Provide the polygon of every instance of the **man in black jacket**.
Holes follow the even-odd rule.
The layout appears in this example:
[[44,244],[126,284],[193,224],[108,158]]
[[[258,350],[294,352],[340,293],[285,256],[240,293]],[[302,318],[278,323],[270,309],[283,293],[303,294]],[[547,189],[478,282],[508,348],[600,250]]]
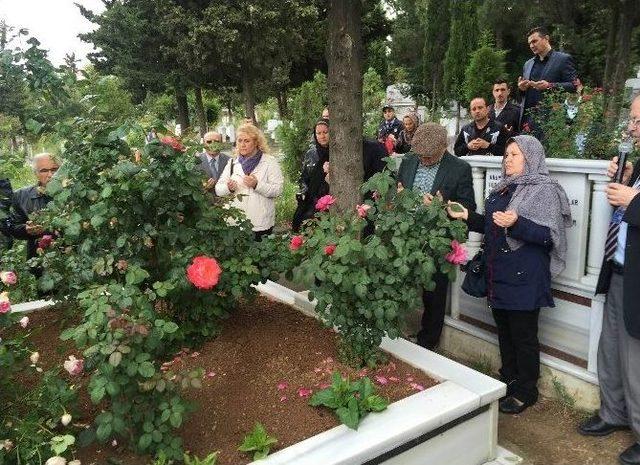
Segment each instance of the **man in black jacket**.
[[50,153],[41,153],[34,157],[32,164],[36,177],[38,181],[36,185],[22,188],[14,192],[8,226],[11,235],[15,238],[27,241],[27,258],[31,258],[36,255],[37,241],[44,233],[42,226],[33,223],[30,219],[30,215],[42,209],[51,201],[51,197],[44,193],[46,186],[60,166]]
[[[596,293],[606,293],[601,334],[598,351],[598,374],[600,389],[601,406],[598,413],[580,425],[579,430],[584,435],[605,436],[619,429],[631,429],[637,442],[640,440],[640,244],[640,163],[636,163],[635,170],[631,163],[627,163],[624,170],[622,184],[611,183],[606,190],[609,203],[615,208],[605,246],[604,260],[596,289]],[[640,95],[632,103],[628,129],[640,149]],[[636,442],[619,455],[620,463],[628,465],[640,465],[640,443]],[[617,169],[617,157],[609,165],[608,175],[613,177]]]
[[476,155],[491,155],[502,156],[504,155],[506,136],[502,123],[490,120],[489,115],[489,111],[484,97],[476,97],[470,101],[470,113],[473,119],[472,122],[462,127],[454,146],[454,151],[457,156]]
[[[447,133],[445,128],[435,123],[424,123],[417,128],[412,140],[412,152],[405,155],[398,172],[398,188],[414,189],[423,195],[425,203],[429,203],[438,194],[445,201],[459,202],[471,211],[476,211],[476,206],[473,186],[471,165],[447,152]],[[418,344],[432,351],[438,345],[444,322],[448,284],[448,277],[441,273],[434,274],[435,287],[434,291],[423,291],[424,312],[422,317],[421,328],[417,336]]]
[[494,104],[489,106],[489,120],[496,121],[503,123],[507,138],[518,134],[519,129],[520,107],[512,103],[509,99],[511,90],[507,80],[500,78],[494,81],[492,92],[494,99]]

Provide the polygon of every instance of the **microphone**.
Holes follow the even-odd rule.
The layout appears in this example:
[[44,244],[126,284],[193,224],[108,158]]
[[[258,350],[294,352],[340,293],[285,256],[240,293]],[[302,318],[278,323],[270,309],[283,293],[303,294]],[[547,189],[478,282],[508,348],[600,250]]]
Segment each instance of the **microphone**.
[[629,137],[624,137],[621,141],[618,146],[618,167],[613,181],[617,183],[621,183],[622,181],[624,170],[627,160],[628,156],[633,150],[633,143]]

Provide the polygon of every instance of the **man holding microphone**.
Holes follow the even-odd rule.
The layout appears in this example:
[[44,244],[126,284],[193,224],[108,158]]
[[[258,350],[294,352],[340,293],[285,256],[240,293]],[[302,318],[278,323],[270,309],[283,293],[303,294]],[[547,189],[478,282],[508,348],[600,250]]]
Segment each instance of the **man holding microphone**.
[[[619,455],[619,461],[625,465],[640,465],[640,417],[640,162],[636,162],[635,169],[630,162],[625,162],[620,182],[612,182],[607,189],[608,202],[615,208],[610,225],[605,248],[604,261],[595,293],[606,293],[606,299],[598,355],[598,373],[601,403],[599,412],[579,426],[579,432],[584,435],[604,436],[621,429],[631,429],[637,441]],[[640,149],[640,96],[636,96],[631,107],[628,130],[636,146]],[[608,175],[613,178],[618,170],[618,156],[609,164]]]

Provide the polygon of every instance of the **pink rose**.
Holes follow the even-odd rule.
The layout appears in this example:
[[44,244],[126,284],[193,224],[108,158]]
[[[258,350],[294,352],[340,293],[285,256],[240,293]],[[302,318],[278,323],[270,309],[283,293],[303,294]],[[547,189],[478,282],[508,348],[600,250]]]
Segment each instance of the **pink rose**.
[[445,256],[445,259],[449,262],[453,264],[458,265],[462,264],[466,262],[468,258],[466,249],[457,241],[453,240],[451,243],[452,251]]
[[333,196],[329,195],[325,195],[319,199],[318,200],[315,207],[317,211],[324,211],[328,210],[330,206],[334,204],[336,200]]
[[0,272],[0,281],[7,286],[16,284],[17,282],[17,278],[16,274],[12,271],[6,271],[4,272]]
[[19,323],[22,328],[26,328],[28,326],[29,322],[29,317],[25,316],[26,317],[22,317],[19,321]]
[[0,314],[4,314],[8,313],[11,309],[11,305],[9,301],[7,300],[3,301],[0,301]]
[[291,241],[289,246],[290,250],[294,251],[297,250],[303,245],[304,241],[303,237],[299,235],[298,235],[291,237]]
[[71,375],[76,376],[81,374],[83,370],[84,366],[84,359],[77,359],[75,356],[71,355],[68,360],[65,361],[63,365],[65,370]]
[[324,251],[325,254],[330,256],[331,255],[335,252],[336,249],[336,245],[332,244],[328,244],[330,245],[325,246]]
[[358,215],[361,218],[365,218],[367,215],[368,210],[372,207],[371,206],[367,204],[361,204],[356,207]]
[[213,258],[205,256],[198,256],[193,259],[192,264],[187,267],[187,278],[196,288],[204,290],[211,289],[216,286],[219,280],[222,270],[217,261]]

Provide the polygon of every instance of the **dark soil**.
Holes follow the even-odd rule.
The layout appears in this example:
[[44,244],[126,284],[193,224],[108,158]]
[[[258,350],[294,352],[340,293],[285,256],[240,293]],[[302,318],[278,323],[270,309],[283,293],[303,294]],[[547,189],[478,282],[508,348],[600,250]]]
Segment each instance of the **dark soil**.
[[[186,421],[180,432],[186,451],[201,458],[215,451],[220,451],[218,465],[239,465],[251,462],[251,457],[236,450],[245,436],[258,421],[264,424],[269,434],[279,440],[274,450],[279,450],[340,424],[330,410],[308,406],[309,389],[314,392],[329,385],[332,372],[336,370],[353,379],[367,374],[376,385],[379,393],[393,402],[437,383],[422,372],[404,363],[391,358],[388,364],[373,371],[352,369],[337,361],[337,335],[314,320],[285,305],[260,297],[254,303],[242,305],[224,325],[221,336],[182,356],[179,362],[186,369],[204,368],[203,388],[186,391],[186,396],[197,403],[198,408]],[[69,354],[78,354],[72,343],[59,341],[58,335],[63,328],[74,323],[54,309],[30,314],[32,335],[30,339],[41,355],[40,364],[45,368],[61,365]],[[127,465],[147,465],[151,460],[124,451],[123,444],[92,445],[78,453],[83,465],[113,463]],[[83,422],[89,423],[97,408],[90,403],[85,395],[80,396]]]

